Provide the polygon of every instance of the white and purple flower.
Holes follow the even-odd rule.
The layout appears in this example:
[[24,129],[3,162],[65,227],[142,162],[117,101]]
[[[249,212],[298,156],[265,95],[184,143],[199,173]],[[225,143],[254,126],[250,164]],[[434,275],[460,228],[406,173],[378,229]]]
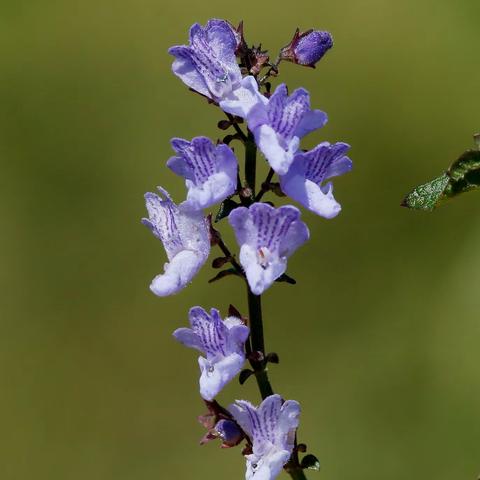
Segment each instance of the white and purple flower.
[[328,219],[335,217],[341,211],[341,206],[333,196],[333,186],[331,182],[321,185],[325,180],[349,172],[352,168],[352,161],[345,155],[350,148],[348,144],[341,142],[333,144],[324,142],[308,152],[295,154],[293,163],[286,174],[280,176],[280,184],[283,192],[313,212]]
[[275,394],[268,397],[257,408],[247,401],[236,401],[229,409],[235,420],[250,438],[252,442],[252,453],[246,456],[247,461],[246,480],[273,480],[280,472],[291,456],[294,447],[295,433],[299,423],[300,407],[299,403],[293,400],[288,400],[284,402],[280,396]]
[[229,216],[229,221],[234,229],[237,241],[241,248],[239,258],[246,275],[250,288],[255,295],[259,295],[273,284],[286,270],[288,257],[309,238],[309,231],[305,223],[300,220],[300,211],[292,206],[283,206],[276,209],[265,203],[256,203],[248,208],[240,207],[232,211]]
[[217,309],[211,308],[210,316],[202,307],[192,307],[189,312],[189,317],[191,328],[181,328],[176,330],[173,335],[181,343],[188,347],[197,349],[205,355],[198,358],[201,373],[200,382],[200,394],[204,399],[209,401],[213,400],[226,384],[232,380],[240,371],[245,361],[245,342],[249,334],[249,328],[237,317],[227,317],[223,322]]
[[207,223],[201,212],[186,211],[182,205],[178,206],[172,201],[167,191],[159,187],[158,188],[165,198],[161,198],[156,194],[150,192],[145,194],[146,205],[149,217],[142,219],[142,223],[148,227],[156,237],[162,241],[169,261],[164,267],[165,273],[155,277],[152,282],[150,288],[157,296],[167,296],[177,293],[189,283],[207,259],[210,251],[210,241]]
[[203,27],[197,23],[190,28],[190,45],[174,46],[169,49],[169,53],[175,57],[172,68],[174,74],[178,76],[187,86],[201,94],[217,102],[221,100],[239,86],[242,79],[242,75],[236,60],[235,52],[239,44],[240,38],[238,34],[229,23],[223,20],[212,19]]
[[173,172],[185,178],[188,191],[185,206],[193,210],[200,210],[222,201],[235,192],[237,181],[238,162],[232,150],[225,144],[214,145],[211,140],[205,137],[194,137],[191,142],[178,138],[171,139],[171,144],[177,155],[168,160],[167,165]]
[[269,100],[258,92],[258,86],[255,80],[249,77],[245,77],[237,99],[228,98],[219,104],[225,112],[246,118],[249,129],[253,132],[257,145],[275,172],[281,175],[286,174],[299,148],[300,140],[309,133],[324,126],[327,121],[327,115],[319,110],[311,110],[309,93],[303,88],[296,89],[289,97],[286,85],[282,84],[278,86]]

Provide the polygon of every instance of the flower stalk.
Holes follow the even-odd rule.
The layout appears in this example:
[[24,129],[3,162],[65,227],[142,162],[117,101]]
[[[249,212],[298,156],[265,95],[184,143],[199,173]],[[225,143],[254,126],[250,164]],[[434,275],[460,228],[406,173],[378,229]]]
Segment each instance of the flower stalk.
[[266,398],[274,393],[268,377],[265,360],[266,356],[264,342],[263,323],[261,301],[261,296],[253,294],[247,284],[248,296],[248,300],[250,335],[252,353],[257,356],[257,359],[251,359],[251,365],[254,370],[256,379],[262,399]]

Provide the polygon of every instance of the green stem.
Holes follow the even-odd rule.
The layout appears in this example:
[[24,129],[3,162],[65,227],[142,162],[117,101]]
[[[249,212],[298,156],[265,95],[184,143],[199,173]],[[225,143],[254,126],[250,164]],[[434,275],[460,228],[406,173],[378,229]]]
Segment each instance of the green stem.
[[255,196],[256,172],[256,159],[257,149],[253,135],[249,130],[248,133],[248,138],[245,144],[245,178],[247,185],[250,189],[252,194],[252,198],[256,197]]
[[262,361],[251,361],[262,398],[262,400],[274,393],[269,380],[264,361],[265,353],[262,315],[261,302],[261,296],[254,295],[251,291],[248,286],[248,300],[250,327],[250,335],[252,352],[260,352],[263,357]]

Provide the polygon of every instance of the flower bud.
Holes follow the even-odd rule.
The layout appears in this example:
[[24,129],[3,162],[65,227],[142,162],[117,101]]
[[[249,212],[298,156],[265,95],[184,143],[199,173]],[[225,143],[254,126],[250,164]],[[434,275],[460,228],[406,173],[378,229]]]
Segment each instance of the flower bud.
[[323,31],[312,30],[302,33],[297,29],[290,44],[283,48],[280,55],[282,60],[292,61],[294,63],[315,68],[316,64],[333,45],[333,39],[329,32]]
[[216,425],[214,429],[219,438],[223,441],[222,447],[226,448],[233,447],[237,445],[241,442],[244,437],[244,435],[242,431],[237,424],[233,420],[221,419]]

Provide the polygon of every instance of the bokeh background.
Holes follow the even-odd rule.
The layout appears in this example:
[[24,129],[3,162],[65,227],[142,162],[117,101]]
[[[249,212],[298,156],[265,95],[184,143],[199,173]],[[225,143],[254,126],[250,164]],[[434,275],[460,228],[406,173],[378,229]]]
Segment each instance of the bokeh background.
[[[330,222],[305,213],[313,239],[290,260],[288,272],[299,281],[295,287],[280,283],[264,297],[267,348],[280,354],[281,364],[270,368],[273,385],[284,397],[298,399],[303,407],[300,437],[320,459],[323,471],[308,476],[325,480],[475,479],[480,472],[480,380],[479,373],[480,195],[471,193],[430,214],[408,211],[398,206],[406,191],[440,173],[472,143],[471,135],[480,129],[479,100],[480,70],[478,59],[480,4],[477,0],[338,0],[210,2],[158,0],[1,0],[0,5],[0,211],[2,222],[0,283],[0,479],[5,480],[123,480],[243,478],[244,463],[238,448],[221,452],[216,444],[197,446],[203,432],[195,417],[205,411],[198,395],[196,354],[173,342],[171,331],[186,324],[189,306],[219,307],[223,312],[231,301],[245,312],[245,293],[238,279],[228,278],[212,286],[205,283],[214,273],[207,265],[192,286],[173,298],[157,299],[147,288],[152,277],[161,271],[165,258],[161,244],[141,225],[143,193],[162,183],[180,201],[184,194],[182,181],[165,168],[171,136],[220,135],[215,125],[223,115],[184,87],[171,73],[168,46],[186,42],[189,25],[215,17],[245,21],[247,39],[275,51],[289,41],[295,27],[328,29],[337,43],[315,71],[285,64],[280,75],[291,87],[304,86],[312,92],[312,105],[329,113],[329,126],[305,139],[309,148],[322,140],[349,142],[355,171],[335,181],[336,195],[344,207],[340,216]],[[241,387],[234,382],[220,395],[224,404],[236,397],[259,401],[253,380]]]

